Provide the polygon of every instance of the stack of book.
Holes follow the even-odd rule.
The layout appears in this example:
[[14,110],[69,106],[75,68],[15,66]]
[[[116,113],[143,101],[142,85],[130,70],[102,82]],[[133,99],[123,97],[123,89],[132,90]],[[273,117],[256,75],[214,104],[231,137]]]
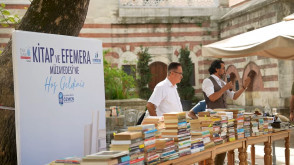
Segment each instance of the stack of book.
[[192,136],[191,139],[191,153],[196,153],[204,150],[205,148],[202,136],[201,134],[199,137],[195,136]]
[[221,117],[216,114],[214,114],[211,119],[212,119],[213,123],[213,126],[212,139],[216,146],[217,145],[225,143],[223,142],[225,141],[221,138],[220,134],[221,130],[221,125],[222,125],[221,121],[222,121]]
[[227,137],[228,135],[228,140],[229,142],[234,141],[236,140],[235,135],[235,130],[234,123],[235,119],[233,118],[229,119],[228,120],[228,126],[227,131],[228,129]]
[[130,160],[130,164],[144,164],[144,142],[142,132],[124,132],[114,135],[114,140],[111,141],[110,150],[113,151],[129,151]]
[[243,113],[238,113],[236,117],[235,124],[235,131],[236,139],[243,139],[244,137],[244,117]]
[[[237,137],[238,140],[238,135],[240,135],[241,138],[242,135],[242,131],[244,135],[244,130],[241,130],[243,129],[243,125],[241,129],[241,124],[240,122],[239,126],[237,126],[238,124],[238,120],[237,122],[238,116],[238,115],[244,113],[244,110],[230,109],[224,110],[227,112],[231,112],[233,113],[233,117],[232,119],[228,119],[228,141],[235,141]],[[239,134],[238,134],[238,130],[239,130]],[[245,137],[243,135],[243,138]],[[244,122],[244,119],[243,120]]]
[[264,120],[265,121],[268,123],[268,133],[272,133],[273,131],[272,123],[274,122],[274,117],[265,117]]
[[263,121],[264,119],[263,126],[263,132],[264,134],[268,134],[269,132],[269,128],[268,130],[269,123],[266,116],[265,118],[264,116]]
[[263,135],[264,133],[264,121],[263,117],[258,117],[258,125],[259,135]]
[[225,110],[223,111],[217,111],[217,116],[218,114],[221,118],[221,128],[220,135],[224,142],[230,141],[234,141],[235,139],[235,134],[234,123],[233,112],[225,111]]
[[244,137],[247,138],[245,137],[250,137],[251,135],[251,119],[253,115],[252,113],[244,113]]
[[[210,148],[214,146],[214,142],[212,140],[212,130],[214,128],[212,127],[207,127],[207,125],[211,125],[212,123],[212,121],[210,121],[210,123],[207,121],[203,121],[201,122],[202,128],[202,137],[205,149],[206,149]],[[210,128],[211,128],[212,128],[211,130]]]
[[207,131],[202,131],[202,136],[204,145],[204,149],[207,149],[215,146],[214,142],[211,140],[211,134],[209,130],[205,130]]
[[145,164],[155,164],[159,162],[159,154],[156,153],[155,140],[155,134],[157,131],[154,124],[148,124],[144,125],[134,126],[132,127],[128,127],[128,131],[131,132],[136,132],[140,131],[142,133],[144,142],[144,158]]
[[200,136],[198,135],[202,136],[202,134],[201,121],[198,119],[194,119],[196,120],[191,120],[189,121],[190,125],[190,130],[191,138],[192,140],[193,136]]
[[142,125],[150,124],[154,124],[156,129],[157,129],[157,132],[155,134],[155,138],[161,138],[161,132],[165,127],[164,122],[163,118],[164,120],[163,116],[149,116],[142,121]]
[[186,114],[185,112],[173,112],[171,113],[167,113],[163,114],[164,118],[165,128],[166,126],[165,130],[162,131],[162,137],[174,138],[175,144],[177,148],[177,153],[178,151],[179,156],[184,156],[190,154],[191,154],[191,140],[190,131],[187,127]]
[[198,115],[198,120],[202,121],[201,122],[201,127],[202,131],[206,131],[208,130],[212,135],[213,129],[213,125],[214,121],[212,121],[212,117],[210,116],[210,112],[199,112]]
[[[175,138],[175,144],[180,157],[185,156],[191,154],[191,141],[190,137],[187,139]],[[186,137],[188,137],[187,135]]]
[[250,124],[251,130],[251,136],[259,136],[258,121],[257,121],[253,119],[251,121],[251,126]]
[[198,119],[201,121],[210,120],[210,112],[198,112]]
[[97,153],[89,155],[88,155],[82,159],[81,165],[111,165],[115,164],[120,165],[126,165],[130,164],[130,156],[129,156],[127,151],[104,151]]
[[[219,112],[217,113],[221,118],[221,124],[220,137],[224,140],[222,141],[227,142],[228,140],[227,131],[228,133],[228,117],[226,113],[224,112]],[[229,111],[228,113],[230,113]]]
[[156,152],[160,154],[160,162],[164,162],[170,160],[176,159],[179,158],[179,155],[177,151],[176,152],[176,147],[173,138],[164,138],[160,139],[156,139]]
[[190,125],[191,143],[191,153],[194,153],[199,152],[204,150],[204,146],[202,134],[201,121],[198,119],[194,120],[191,120],[189,121]]
[[204,148],[207,149],[214,146],[214,142],[212,141],[213,131],[213,124],[212,117],[210,117],[210,113],[208,112],[199,112],[198,115],[199,116],[198,119],[199,120],[201,121],[201,127],[202,133],[201,131],[202,139],[204,144]]
[[66,157],[68,158],[53,160],[55,161],[50,162],[49,165],[81,165],[79,164],[83,161],[82,160],[81,158],[73,157]]

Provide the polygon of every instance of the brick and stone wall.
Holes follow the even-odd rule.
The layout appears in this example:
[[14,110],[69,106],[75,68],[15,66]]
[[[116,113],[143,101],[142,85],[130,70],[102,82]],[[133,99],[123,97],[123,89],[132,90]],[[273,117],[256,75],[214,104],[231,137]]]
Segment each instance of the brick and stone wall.
[[[191,52],[191,58],[194,64],[195,74],[195,95],[200,98],[203,97],[201,86],[204,79],[209,76],[207,69],[214,58],[202,58],[201,51],[202,46],[207,44],[265,26],[281,21],[283,17],[294,12],[294,6],[292,0],[286,0],[280,1],[276,0],[244,1],[230,1],[224,0],[216,1],[219,7],[201,8],[194,7],[184,8],[151,8],[121,7],[118,0],[111,0],[107,1],[91,1],[86,21],[82,30],[81,29],[80,37],[94,38],[102,40],[104,50],[111,50],[105,57],[115,67],[120,67],[123,65],[136,65],[137,59],[137,53],[140,49],[140,46],[149,47],[149,51],[152,57],[151,65],[154,62],[162,62],[167,64],[173,61],[178,61],[180,48],[187,46]],[[289,90],[294,78],[293,61],[287,61],[254,56],[246,58],[223,59],[226,63],[226,68],[234,68],[233,71],[238,78],[241,86],[244,80],[243,78],[254,64],[258,76],[259,86],[245,93],[237,100],[229,103],[241,105],[264,105],[268,100],[274,107],[289,106]],[[25,13],[28,3],[23,0],[5,1],[1,1],[8,4],[6,8],[21,16]],[[0,48],[6,45],[14,28],[6,28],[0,27]],[[1,98],[12,99],[12,96],[7,96],[5,87],[1,87]],[[230,4],[236,3],[231,8],[225,8]]]
[[[197,75],[199,64],[203,59],[201,56],[201,46],[214,42],[218,40],[218,25],[216,19],[225,13],[227,9],[222,7],[198,8],[179,8],[163,9],[157,8],[153,9],[149,8],[142,9],[138,8],[123,8],[119,7],[119,1],[115,0],[107,1],[91,1],[89,7],[87,18],[79,37],[95,38],[103,41],[103,49],[111,51],[105,57],[115,67],[120,67],[123,65],[136,65],[137,59],[137,53],[140,49],[140,46],[148,47],[152,58],[151,64],[159,61],[168,64],[174,61],[178,61],[179,50],[184,47],[188,47],[191,52],[191,58],[194,64],[195,70],[195,91],[197,95],[202,85],[198,83],[201,76]],[[0,45],[5,46],[11,35],[13,28],[1,28],[0,37]],[[22,16],[25,11],[25,8],[29,5],[20,3],[21,4],[8,4],[7,8]],[[222,0],[218,4],[221,6],[227,6],[227,1]],[[6,97],[5,93],[2,93],[2,97]]]
[[[227,67],[230,65],[235,67],[242,83],[247,75],[251,70],[256,72],[258,77],[254,80],[253,89],[242,94],[238,100],[228,102],[234,104],[252,106],[263,106],[269,103],[271,107],[289,107],[289,101],[291,84],[294,80],[294,76],[293,61],[280,60],[255,56],[251,57],[231,59],[223,59],[225,62]],[[256,29],[282,21],[282,18],[293,13],[294,13],[294,2],[289,0],[282,1],[272,0],[262,0],[258,1],[254,1],[242,2],[234,7],[226,14],[221,18],[219,26],[220,26],[220,38],[223,39],[227,38]],[[232,71],[228,70],[226,71],[230,72]]]

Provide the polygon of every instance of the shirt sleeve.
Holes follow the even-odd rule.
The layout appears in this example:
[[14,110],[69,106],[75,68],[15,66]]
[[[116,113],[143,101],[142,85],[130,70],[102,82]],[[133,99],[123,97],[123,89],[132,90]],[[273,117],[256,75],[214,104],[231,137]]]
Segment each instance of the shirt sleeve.
[[294,95],[294,81],[292,85],[291,95]]
[[233,91],[227,90],[226,93],[229,98],[233,100],[233,99],[235,92],[232,90]]
[[203,82],[202,87],[203,93],[204,91],[207,97],[208,97],[214,93],[214,87],[212,81],[210,79],[205,79]]
[[149,102],[153,104],[157,107],[159,106],[161,102],[165,97],[166,93],[164,91],[163,86],[156,86],[154,89],[154,90],[151,96],[148,101]]

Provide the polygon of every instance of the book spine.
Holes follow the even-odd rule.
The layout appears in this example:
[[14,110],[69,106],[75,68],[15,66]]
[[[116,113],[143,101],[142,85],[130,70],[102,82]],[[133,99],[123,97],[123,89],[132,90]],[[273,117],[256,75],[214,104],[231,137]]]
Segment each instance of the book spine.
[[120,160],[121,162],[130,161],[130,156],[124,156],[120,158]]
[[144,157],[134,160],[130,161],[130,165],[131,164],[137,163],[144,160]]
[[124,162],[117,164],[119,165],[129,165],[130,163],[130,161],[126,161]]
[[[144,134],[152,133],[157,131],[157,129],[152,129],[154,130],[151,130],[144,132]],[[145,136],[146,136],[147,135],[145,135]]]

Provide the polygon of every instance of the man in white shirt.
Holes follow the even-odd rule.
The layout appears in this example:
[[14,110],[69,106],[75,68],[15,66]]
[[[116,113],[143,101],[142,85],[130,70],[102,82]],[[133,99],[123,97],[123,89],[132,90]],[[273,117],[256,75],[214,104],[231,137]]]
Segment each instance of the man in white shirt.
[[177,83],[180,83],[181,79],[183,78],[182,73],[182,69],[181,64],[176,62],[173,62],[169,64],[168,69],[168,74],[166,79],[157,84],[151,96],[148,101],[148,102],[146,106],[149,112],[150,116],[161,116],[165,113],[174,112],[182,112],[182,106],[180,100],[180,98],[177,91]]
[[[227,108],[226,99],[227,96],[232,99],[236,100],[245,90],[249,85],[251,81],[251,77],[247,77],[241,89],[235,92],[231,90],[233,87],[232,81],[231,81],[227,83],[222,80],[222,79],[225,75],[225,65],[223,61],[221,60],[216,60],[214,61],[213,61],[209,69],[210,74],[211,76],[203,81],[202,88],[206,104],[208,109],[225,108]],[[216,156],[215,161],[215,165],[223,165],[226,154],[227,153],[222,153],[217,155]]]
[[[235,92],[231,90],[228,90],[233,88],[233,86],[232,81],[231,81],[227,83],[221,79],[225,76],[225,65],[223,61],[219,60],[214,60],[209,69],[210,74],[211,76],[203,81],[202,88],[205,98],[207,104],[207,108],[211,109],[220,108],[225,108],[227,107],[225,99],[226,95],[227,96],[232,99],[235,100],[242,94],[249,85],[251,81],[251,77],[247,77],[241,89],[236,92]],[[214,88],[218,88],[219,87],[218,91]]]

